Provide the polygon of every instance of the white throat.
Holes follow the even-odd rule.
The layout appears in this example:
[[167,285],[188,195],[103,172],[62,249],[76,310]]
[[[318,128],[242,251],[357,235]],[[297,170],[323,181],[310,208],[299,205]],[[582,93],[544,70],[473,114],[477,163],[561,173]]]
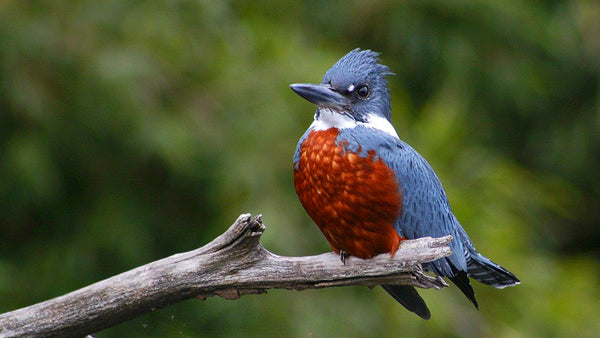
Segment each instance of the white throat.
[[358,126],[363,126],[385,132],[386,133],[396,138],[399,138],[392,124],[386,119],[375,114],[368,114],[366,117],[366,122],[360,122],[355,120],[346,114],[339,113],[329,108],[323,107],[319,107],[318,119],[315,113],[315,119],[311,125],[314,130],[326,130],[331,128],[346,129],[354,128]]

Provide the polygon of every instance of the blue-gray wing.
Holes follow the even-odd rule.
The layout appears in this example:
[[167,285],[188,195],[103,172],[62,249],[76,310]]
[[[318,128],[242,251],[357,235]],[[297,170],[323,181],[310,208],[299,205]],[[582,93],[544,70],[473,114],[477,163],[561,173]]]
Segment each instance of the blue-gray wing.
[[433,262],[431,268],[437,273],[444,276],[454,276],[456,271],[467,271],[467,264],[466,260],[467,252],[465,245],[470,246],[470,241],[456,218],[453,214],[446,195],[441,183],[428,162],[409,145],[400,140],[396,140],[390,150],[386,146],[380,153],[381,157],[395,172],[400,182],[403,195],[403,213],[395,225],[397,231],[409,239],[419,238],[427,236],[438,237],[449,235],[454,236],[451,245],[452,255],[447,258]]

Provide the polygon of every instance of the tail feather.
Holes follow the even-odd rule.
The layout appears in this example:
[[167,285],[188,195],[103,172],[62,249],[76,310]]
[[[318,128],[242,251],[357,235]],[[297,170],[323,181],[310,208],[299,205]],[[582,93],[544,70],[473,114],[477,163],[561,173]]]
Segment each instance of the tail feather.
[[426,320],[430,319],[431,315],[429,310],[425,302],[418,293],[415,288],[411,286],[401,285],[382,285],[383,289],[389,293],[392,297],[410,311],[413,312],[422,318]]
[[452,259],[452,257],[441,258],[436,261],[424,264],[424,269],[433,271],[437,275],[446,277],[450,279],[472,303],[478,309],[478,304],[474,292],[469,279],[469,274],[463,269],[456,267]]
[[471,252],[467,259],[467,268],[469,276],[482,283],[493,286],[497,288],[502,288],[515,285],[520,284],[520,280],[512,273],[484,256],[476,252]]
[[451,277],[448,277],[462,292],[472,303],[478,310],[478,305],[473,288],[472,287],[468,276],[466,272],[462,271],[455,271],[455,275]]

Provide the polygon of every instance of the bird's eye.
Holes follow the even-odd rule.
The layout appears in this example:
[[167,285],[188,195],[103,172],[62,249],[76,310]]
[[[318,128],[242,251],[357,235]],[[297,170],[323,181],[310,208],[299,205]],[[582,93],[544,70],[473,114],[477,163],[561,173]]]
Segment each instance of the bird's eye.
[[369,89],[366,85],[362,85],[356,90],[358,97],[362,99],[366,99],[369,95]]

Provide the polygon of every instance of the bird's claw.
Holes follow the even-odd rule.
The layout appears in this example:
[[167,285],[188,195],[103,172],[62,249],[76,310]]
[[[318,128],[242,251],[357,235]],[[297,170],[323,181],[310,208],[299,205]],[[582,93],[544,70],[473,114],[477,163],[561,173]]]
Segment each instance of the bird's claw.
[[346,260],[350,255],[346,252],[342,250],[339,251],[340,257],[340,258],[343,264],[345,265],[345,262]]

